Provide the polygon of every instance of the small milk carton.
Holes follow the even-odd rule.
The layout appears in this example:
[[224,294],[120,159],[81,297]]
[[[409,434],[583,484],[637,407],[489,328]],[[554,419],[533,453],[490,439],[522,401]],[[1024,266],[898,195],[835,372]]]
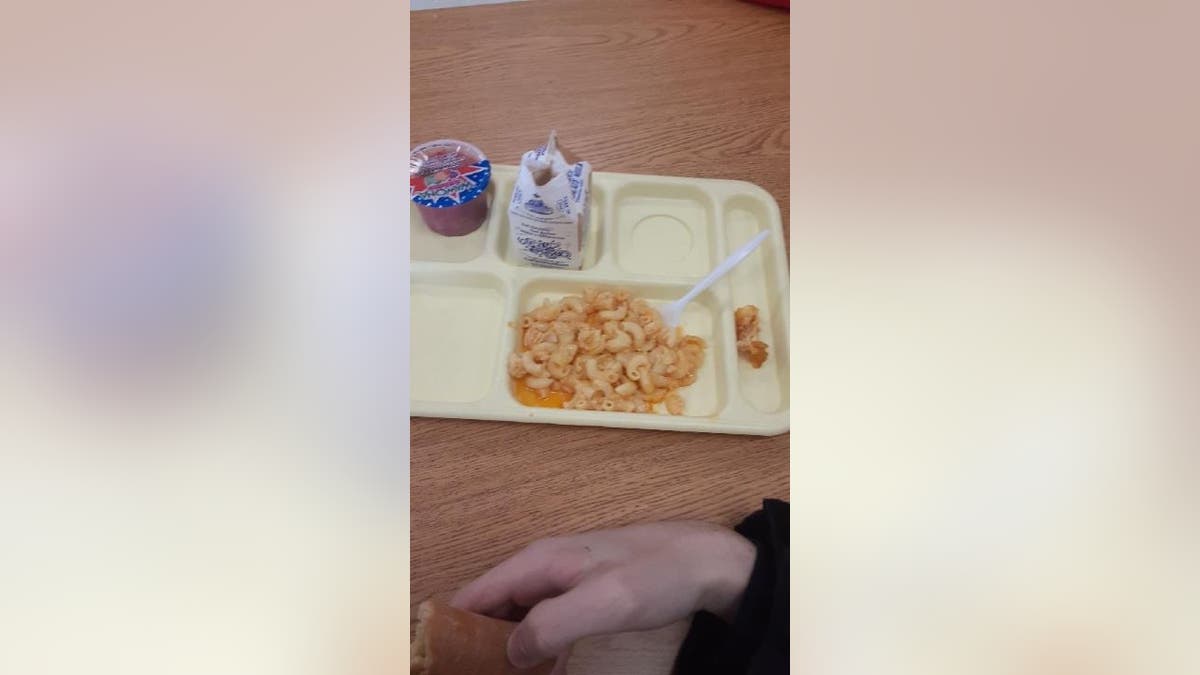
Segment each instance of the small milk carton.
[[557,145],[555,132],[551,132],[547,146],[523,154],[509,209],[510,244],[521,262],[535,266],[578,270],[582,267],[584,245],[587,238],[591,168],[588,163],[569,160]]

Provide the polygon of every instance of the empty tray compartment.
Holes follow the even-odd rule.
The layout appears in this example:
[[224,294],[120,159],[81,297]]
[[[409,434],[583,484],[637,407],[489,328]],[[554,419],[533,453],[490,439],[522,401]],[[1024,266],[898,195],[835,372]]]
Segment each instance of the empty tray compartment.
[[632,182],[617,190],[615,201],[615,245],[617,265],[626,272],[642,275],[702,277],[717,263],[714,203],[712,198],[701,189],[684,183],[664,183]]
[[471,403],[485,398],[493,387],[496,369],[502,365],[501,354],[505,325],[506,285],[500,278],[489,274],[464,272],[414,272],[411,287],[411,311],[410,315],[411,357],[410,396],[417,401]]

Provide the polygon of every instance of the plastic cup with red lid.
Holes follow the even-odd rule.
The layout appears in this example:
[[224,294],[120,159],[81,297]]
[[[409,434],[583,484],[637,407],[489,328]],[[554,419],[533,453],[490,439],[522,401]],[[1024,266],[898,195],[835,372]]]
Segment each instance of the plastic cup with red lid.
[[478,148],[463,141],[443,139],[417,145],[410,154],[410,197],[426,225],[433,231],[446,236],[463,236],[478,230],[486,220],[488,213],[487,191],[491,174],[490,162]]

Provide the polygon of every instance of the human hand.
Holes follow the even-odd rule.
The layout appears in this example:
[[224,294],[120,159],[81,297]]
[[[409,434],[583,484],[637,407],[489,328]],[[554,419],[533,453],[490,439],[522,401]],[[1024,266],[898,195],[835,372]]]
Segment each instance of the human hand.
[[527,668],[557,657],[554,674],[565,673],[565,653],[574,642],[588,636],[661,628],[703,609],[731,621],[751,575],[756,553],[753,544],[732,530],[707,523],[687,521],[646,524],[537,541],[462,589],[449,604],[469,611],[514,620],[529,610],[508,641],[508,658],[515,667]]

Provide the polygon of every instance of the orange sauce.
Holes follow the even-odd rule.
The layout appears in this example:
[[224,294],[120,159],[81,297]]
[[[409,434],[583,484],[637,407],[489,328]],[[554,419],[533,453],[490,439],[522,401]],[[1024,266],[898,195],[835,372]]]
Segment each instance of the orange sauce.
[[536,390],[529,387],[522,381],[516,380],[514,384],[514,393],[518,401],[524,405],[533,407],[561,408],[569,398],[564,392],[550,391],[544,396]]

